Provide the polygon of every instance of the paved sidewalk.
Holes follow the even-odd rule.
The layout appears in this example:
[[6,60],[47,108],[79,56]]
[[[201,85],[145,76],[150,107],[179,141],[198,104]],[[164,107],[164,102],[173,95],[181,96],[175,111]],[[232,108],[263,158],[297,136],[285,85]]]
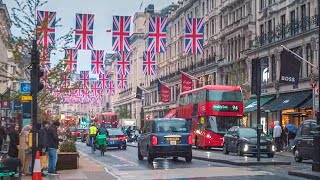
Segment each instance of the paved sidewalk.
[[[291,163],[288,158],[290,157],[280,155],[279,157],[276,153],[275,158],[272,158],[262,157],[258,163],[256,157],[241,157],[234,154],[227,155],[220,153],[219,153],[214,150],[209,150],[211,151],[205,150],[193,150],[193,158],[195,159],[208,161],[213,162],[223,163],[232,165],[241,166],[255,166],[276,165],[290,165]],[[127,143],[128,146],[137,147],[137,143]]]
[[[84,156],[80,154],[80,156],[79,160],[80,160],[78,169],[70,170],[63,170],[59,171],[60,175],[58,176],[49,176],[43,177],[43,180],[115,180],[119,179],[112,174],[108,172],[107,171],[103,166],[92,160],[91,160],[86,156]],[[21,179],[24,180],[32,180],[31,176],[25,176]]]

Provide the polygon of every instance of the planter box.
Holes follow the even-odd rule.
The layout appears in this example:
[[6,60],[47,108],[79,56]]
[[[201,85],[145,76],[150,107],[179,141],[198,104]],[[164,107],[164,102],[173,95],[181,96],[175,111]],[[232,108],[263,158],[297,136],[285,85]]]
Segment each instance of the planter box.
[[58,156],[56,168],[58,170],[63,170],[78,169],[79,165],[79,156],[78,152],[58,152]]

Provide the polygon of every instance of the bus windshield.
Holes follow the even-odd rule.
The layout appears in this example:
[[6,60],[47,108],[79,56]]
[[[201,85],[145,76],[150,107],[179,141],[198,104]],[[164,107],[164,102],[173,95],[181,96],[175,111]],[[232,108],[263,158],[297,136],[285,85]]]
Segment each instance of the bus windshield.
[[219,117],[213,116],[209,116],[208,119],[207,128],[217,133],[223,133],[223,134],[227,132],[227,130],[233,126],[237,126],[240,122],[240,118],[238,117],[229,117],[217,116]]
[[242,96],[240,91],[221,90],[207,90],[209,91],[208,96],[208,100],[210,101],[214,101],[231,102],[241,102],[243,101]]

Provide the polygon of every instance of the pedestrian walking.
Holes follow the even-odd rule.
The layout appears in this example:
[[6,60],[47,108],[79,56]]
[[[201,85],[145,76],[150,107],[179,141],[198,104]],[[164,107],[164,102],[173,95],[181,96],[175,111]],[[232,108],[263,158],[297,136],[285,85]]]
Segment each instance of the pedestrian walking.
[[18,148],[19,152],[18,156],[21,161],[22,165],[22,172],[23,174],[27,174],[29,173],[30,163],[31,162],[30,151],[28,144],[28,136],[31,129],[32,128],[28,125],[27,125],[22,128],[22,129],[19,136],[19,144]]
[[17,124],[13,124],[12,126],[11,124],[9,135],[10,142],[9,143],[9,148],[8,155],[13,158],[17,158],[18,157],[18,153],[19,149],[18,151],[19,139],[19,125]]
[[281,141],[282,129],[280,125],[279,126],[279,121],[275,121],[275,125],[273,131],[273,137],[275,141],[277,152],[280,152],[281,148]]
[[48,144],[48,148],[47,150],[49,159],[48,168],[48,174],[53,175],[58,175],[58,173],[56,171],[57,155],[57,151],[59,144],[59,140],[57,130],[60,125],[61,124],[57,121],[56,120],[48,130],[47,132]]

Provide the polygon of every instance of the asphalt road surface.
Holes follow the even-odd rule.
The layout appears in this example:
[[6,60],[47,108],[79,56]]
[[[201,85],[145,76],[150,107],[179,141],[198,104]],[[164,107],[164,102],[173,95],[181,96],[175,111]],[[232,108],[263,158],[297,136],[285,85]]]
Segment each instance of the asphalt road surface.
[[270,179],[274,180],[281,179],[302,179],[287,175],[287,171],[281,171],[278,166],[273,173],[272,167],[242,167],[210,162],[193,159],[191,163],[185,162],[184,158],[180,158],[176,161],[172,160],[172,158],[167,159],[159,158],[154,160],[153,164],[148,164],[146,160],[139,161],[137,157],[137,148],[128,146],[126,150],[108,149],[104,156],[101,156],[98,150],[93,154],[91,153],[91,149],[83,143],[78,142],[77,145],[78,150],[82,155],[87,156],[91,159],[105,166],[107,171],[122,179],[177,179],[182,180],[187,179],[194,180],[219,179],[217,180],[228,179],[232,180],[239,179],[259,179],[266,180]]

